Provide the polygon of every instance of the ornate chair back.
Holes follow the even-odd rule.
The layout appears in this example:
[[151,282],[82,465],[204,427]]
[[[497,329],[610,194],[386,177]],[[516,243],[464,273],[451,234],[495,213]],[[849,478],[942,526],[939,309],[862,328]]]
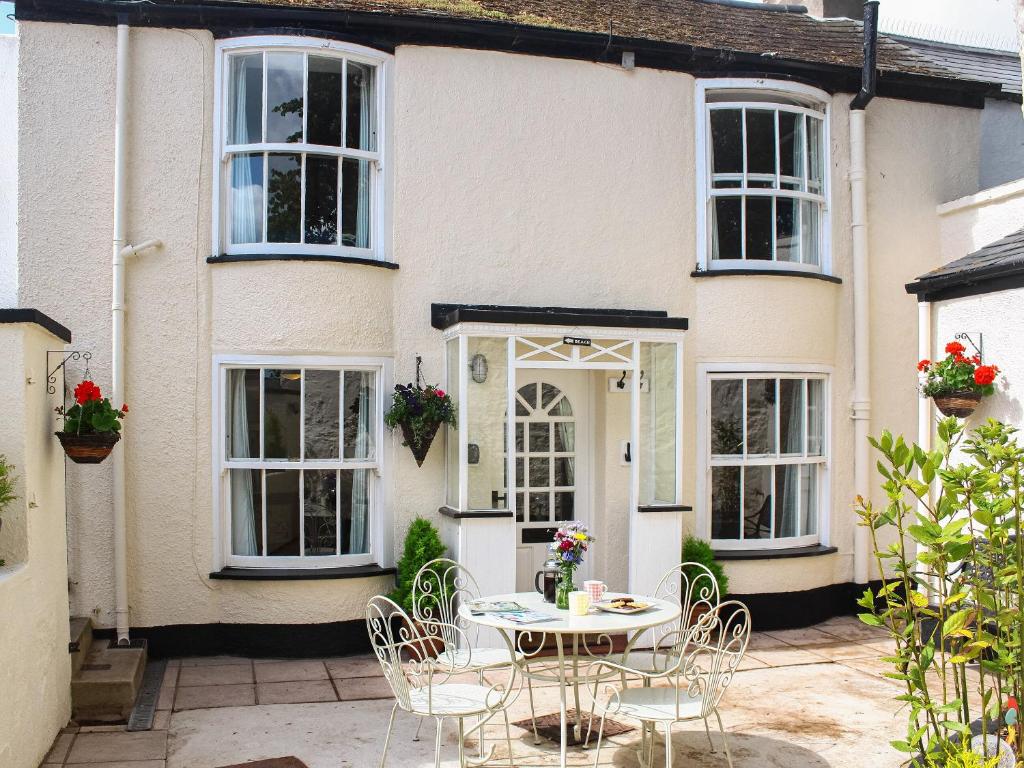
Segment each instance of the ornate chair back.
[[460,641],[475,642],[479,633],[479,627],[464,620],[458,610],[461,602],[477,599],[480,594],[478,584],[472,575],[464,566],[450,559],[440,558],[426,563],[416,575],[412,588],[413,617],[424,625],[423,631],[436,637],[443,642],[446,652],[459,649]]
[[717,581],[711,571],[702,564],[686,562],[673,567],[663,576],[655,592],[656,598],[680,605],[681,613],[679,621],[652,630],[654,647],[669,656],[655,655],[655,667],[664,669],[675,661],[675,656],[682,652],[681,645],[685,644],[688,628],[692,626],[700,616],[716,609],[721,598]]
[[745,605],[737,601],[728,601],[719,604],[716,609],[701,616],[687,632],[687,640],[677,661],[675,672],[677,716],[684,691],[692,698],[700,696],[702,703],[700,717],[707,717],[715,710],[732,679],[745,653],[751,633],[751,619],[749,611]]

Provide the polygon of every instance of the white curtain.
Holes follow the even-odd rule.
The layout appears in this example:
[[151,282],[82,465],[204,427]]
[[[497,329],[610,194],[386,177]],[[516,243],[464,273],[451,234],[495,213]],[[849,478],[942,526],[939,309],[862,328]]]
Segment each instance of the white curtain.
[[[349,553],[354,554],[367,552],[367,524],[369,509],[368,488],[369,470],[354,470],[353,475],[351,497],[351,528]],[[361,372],[351,377],[358,380],[358,392],[357,396],[358,412],[356,422],[355,455],[359,458],[368,458],[372,442],[372,427],[373,405],[372,399],[373,374],[369,372]]]
[[[256,531],[257,512],[254,504],[253,471],[246,469],[230,470],[232,554],[252,556],[258,555]],[[230,400],[230,429],[229,456],[233,458],[249,458],[249,434],[247,412],[246,370],[228,370],[228,389]]]
[[[368,161],[358,161],[359,174],[358,179],[358,198],[356,228],[356,247],[370,248],[369,232],[370,224],[370,207],[369,203],[370,187],[370,166]],[[360,85],[360,148],[369,149],[375,111],[375,103],[373,83],[373,70],[367,67],[362,70],[362,77]]]
[[[782,497],[776,500],[776,517],[781,519],[776,526],[779,533],[785,536],[798,535],[799,505],[798,479],[799,465],[783,465],[776,467],[776,473],[784,472]],[[788,400],[789,413],[786,444],[780,447],[783,453],[801,453],[803,449],[803,421],[806,412],[803,381],[795,380],[790,389]],[[782,380],[779,381],[780,395],[782,390]]]
[[[263,202],[262,177],[262,156],[241,154],[233,157],[231,164],[231,243],[252,243],[262,241],[262,206]],[[234,93],[231,143],[240,144],[260,141],[261,137],[250,137],[248,133],[247,102],[249,97],[247,70],[252,56],[237,56],[231,58],[231,80]],[[262,94],[252,94],[257,100],[262,101]],[[254,165],[257,170],[254,175]]]

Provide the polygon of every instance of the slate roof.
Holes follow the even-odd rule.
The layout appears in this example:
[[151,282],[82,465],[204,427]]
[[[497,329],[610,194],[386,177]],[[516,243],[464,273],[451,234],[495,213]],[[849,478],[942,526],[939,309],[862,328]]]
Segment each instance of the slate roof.
[[913,282],[906,285],[907,292],[917,294],[919,299],[930,300],[941,298],[954,290],[974,287],[973,293],[984,293],[1012,287],[1004,281],[1024,274],[1024,227],[961,258],[957,259],[919,277]]
[[1017,101],[1021,101],[1022,87],[1021,62],[1018,53],[987,49],[888,35],[893,39],[935,64],[957,73],[962,77],[975,80],[992,80],[1000,83],[1004,94]]

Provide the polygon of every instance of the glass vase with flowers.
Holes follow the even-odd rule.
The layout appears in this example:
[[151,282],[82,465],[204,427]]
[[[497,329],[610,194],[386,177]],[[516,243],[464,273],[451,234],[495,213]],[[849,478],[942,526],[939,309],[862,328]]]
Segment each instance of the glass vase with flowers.
[[576,568],[583,563],[583,556],[588,550],[589,546],[594,540],[584,523],[577,521],[573,521],[559,528],[556,533],[553,541],[549,548],[559,564],[561,575],[556,591],[556,608],[567,610],[569,606],[569,594],[574,590],[573,579]]

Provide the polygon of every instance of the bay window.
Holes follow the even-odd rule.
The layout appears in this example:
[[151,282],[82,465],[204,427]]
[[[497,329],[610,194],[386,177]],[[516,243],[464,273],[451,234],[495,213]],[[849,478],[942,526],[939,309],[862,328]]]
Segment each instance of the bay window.
[[377,481],[381,471],[382,418],[381,383],[382,362],[374,360],[346,360],[315,358],[240,358],[219,360],[220,437],[217,444],[224,562],[233,566],[308,567],[370,564],[379,550],[379,503]]
[[706,490],[704,501],[706,528],[716,548],[753,548],[803,546],[819,543],[822,533],[822,516],[826,512],[828,451],[827,428],[827,378],[823,373],[707,372],[705,424]]
[[381,87],[383,55],[335,43],[283,37],[233,40],[221,44],[219,103],[220,156],[222,163],[218,248],[226,254],[301,254],[371,258],[380,252],[377,233],[380,214],[379,168],[381,161]]
[[762,81],[734,81],[727,87],[715,88],[713,82],[699,87],[701,113],[697,136],[704,153],[699,174],[701,193],[701,269],[776,269],[827,272],[828,161],[827,116],[823,93],[793,84],[775,84]]

